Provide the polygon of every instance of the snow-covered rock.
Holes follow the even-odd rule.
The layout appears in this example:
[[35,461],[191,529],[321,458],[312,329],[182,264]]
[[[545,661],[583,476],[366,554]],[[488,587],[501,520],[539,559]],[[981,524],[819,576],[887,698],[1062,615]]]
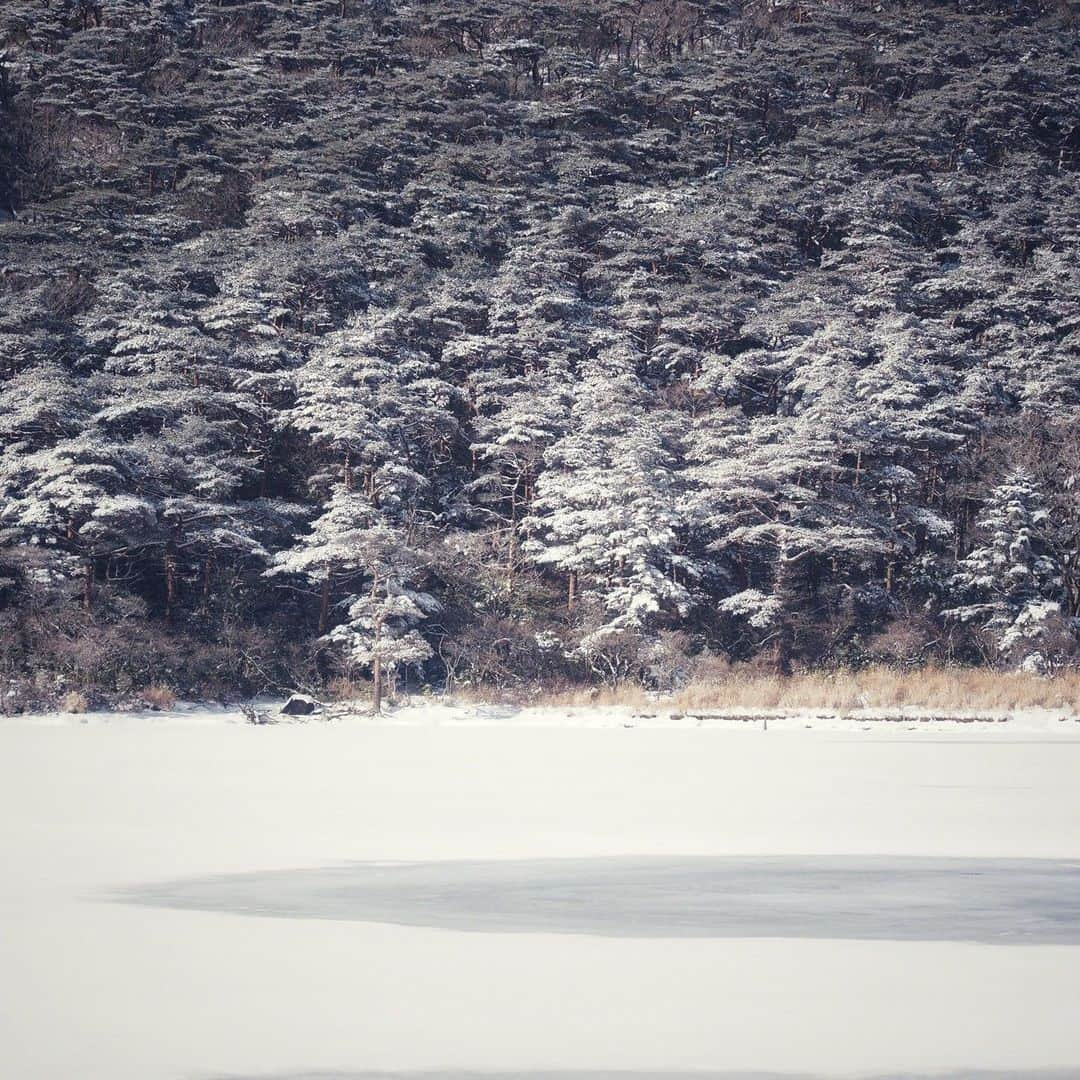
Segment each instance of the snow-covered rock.
[[316,712],[320,707],[318,702],[309,695],[294,692],[281,707],[280,712],[287,715],[310,715]]

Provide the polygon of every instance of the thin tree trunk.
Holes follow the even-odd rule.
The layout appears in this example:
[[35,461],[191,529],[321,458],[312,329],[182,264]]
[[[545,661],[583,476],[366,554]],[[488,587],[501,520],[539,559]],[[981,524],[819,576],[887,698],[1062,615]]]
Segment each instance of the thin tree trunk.
[[512,590],[515,569],[516,547],[516,530],[512,521],[509,531],[506,571],[506,589],[509,594]]
[[383,693],[383,675],[381,658],[377,656],[373,662],[373,709],[376,714],[381,714]]
[[201,608],[203,612],[208,611],[211,588],[213,557],[209,555],[204,559],[203,570],[203,580],[202,587]]
[[176,545],[174,540],[169,540],[165,545],[164,566],[166,593],[165,620],[170,621],[177,598]]
[[320,606],[318,626],[318,636],[322,636],[327,632],[331,583],[329,574],[324,581],[322,587],[320,599]]
[[83,591],[83,611],[90,612],[92,608],[93,600],[95,568],[93,554],[86,558]]

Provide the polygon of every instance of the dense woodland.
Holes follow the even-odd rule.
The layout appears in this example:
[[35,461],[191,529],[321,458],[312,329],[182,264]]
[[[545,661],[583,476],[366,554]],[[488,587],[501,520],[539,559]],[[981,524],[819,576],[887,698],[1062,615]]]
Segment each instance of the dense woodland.
[[1080,56],[1073,5],[1031,0],[534,0],[0,0],[0,662],[7,708],[71,684],[115,696],[161,681],[185,693],[231,694],[385,676],[417,683],[523,688],[581,681],[677,686],[710,656],[790,670],[874,662],[986,664],[1050,673],[1076,662],[1080,607],[1080,200]]

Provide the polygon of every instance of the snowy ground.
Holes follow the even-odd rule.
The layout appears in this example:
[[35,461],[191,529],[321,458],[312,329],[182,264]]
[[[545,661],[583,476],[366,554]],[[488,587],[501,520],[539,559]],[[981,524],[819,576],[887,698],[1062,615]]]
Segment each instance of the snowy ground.
[[529,719],[415,711],[383,725],[357,721],[252,727],[203,711],[173,717],[0,720],[0,1076],[21,1080],[208,1080],[377,1080],[381,1076],[483,1072],[500,1080],[653,1080],[693,1073],[689,1080],[818,1080],[823,1077],[1080,1078],[1080,724],[1043,716],[969,725],[872,722],[759,724],[750,720],[697,728],[619,715]]

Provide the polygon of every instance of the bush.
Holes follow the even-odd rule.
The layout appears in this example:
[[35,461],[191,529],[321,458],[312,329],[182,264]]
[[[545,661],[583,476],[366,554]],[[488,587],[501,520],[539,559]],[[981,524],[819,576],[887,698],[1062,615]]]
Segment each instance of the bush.
[[439,646],[439,656],[445,668],[448,687],[471,685],[503,691],[524,685],[545,685],[565,678],[571,667],[564,654],[565,646],[562,638],[555,628],[540,620],[527,617],[510,618],[489,614],[463,626],[443,639]]

